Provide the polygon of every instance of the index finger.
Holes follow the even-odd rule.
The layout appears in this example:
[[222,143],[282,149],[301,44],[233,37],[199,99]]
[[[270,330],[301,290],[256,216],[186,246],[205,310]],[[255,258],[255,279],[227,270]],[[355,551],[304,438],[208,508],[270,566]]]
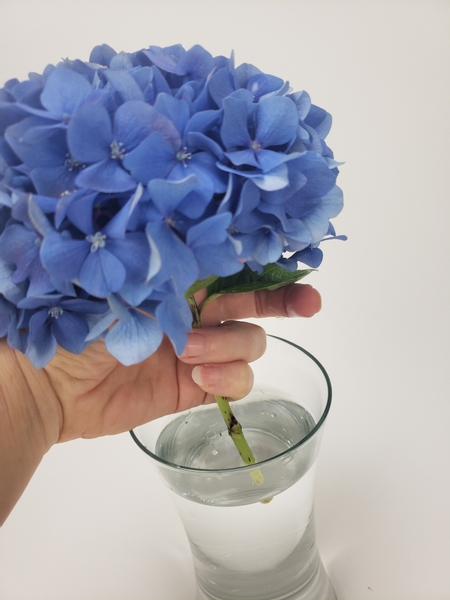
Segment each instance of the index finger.
[[291,284],[272,291],[266,290],[233,294],[225,294],[208,303],[202,313],[201,321],[204,326],[215,326],[226,320],[235,320],[249,318],[278,317],[294,317],[299,316],[310,317],[321,310],[321,298],[319,292],[309,284]]

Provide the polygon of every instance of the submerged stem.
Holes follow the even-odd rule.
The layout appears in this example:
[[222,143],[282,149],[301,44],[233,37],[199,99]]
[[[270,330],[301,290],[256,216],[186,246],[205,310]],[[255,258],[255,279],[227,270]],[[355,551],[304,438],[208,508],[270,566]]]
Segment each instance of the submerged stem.
[[[256,460],[252,452],[244,435],[241,424],[237,420],[233,413],[227,398],[220,396],[215,396],[215,399],[224,420],[227,426],[228,432],[234,443],[243,461],[247,465],[251,465],[256,463]],[[249,474],[255,484],[260,485],[264,482],[264,478],[259,468],[254,470]]]
[[[243,432],[241,424],[237,420],[233,413],[229,401],[225,396],[214,396],[214,397],[227,427],[228,433],[233,441],[245,465],[251,465],[257,462],[250,448]],[[191,309],[193,317],[193,327],[197,328],[201,327],[200,310],[193,296],[187,296],[187,300]],[[263,484],[264,480],[262,472],[258,468],[250,471],[250,476],[253,482],[258,485]]]

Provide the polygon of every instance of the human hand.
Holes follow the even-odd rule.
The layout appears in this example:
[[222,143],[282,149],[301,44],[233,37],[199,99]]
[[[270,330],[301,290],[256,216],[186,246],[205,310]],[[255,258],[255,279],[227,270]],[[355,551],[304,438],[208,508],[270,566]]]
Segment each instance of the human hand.
[[80,437],[87,438],[123,432],[162,415],[184,410],[212,400],[212,394],[224,395],[232,399],[239,399],[248,393],[252,384],[252,373],[248,363],[260,357],[265,350],[265,332],[254,324],[233,321],[236,319],[273,316],[311,316],[320,310],[320,295],[311,285],[295,284],[271,292],[264,290],[249,293],[224,295],[209,304],[202,313],[202,329],[189,334],[189,342],[182,356],[177,357],[170,342],[165,339],[156,353],[140,364],[125,367],[109,354],[101,341],[87,347],[81,355],[75,355],[59,349],[54,359],[42,370],[36,371],[22,358],[21,362],[26,374],[40,379],[39,385],[34,384],[32,389],[40,389],[41,398],[37,399],[39,406],[43,401],[43,389],[47,389],[45,401],[57,403],[58,422],[56,430],[54,423],[50,438],[56,441],[64,441]]
[[265,332],[255,324],[233,321],[237,319],[273,316],[311,316],[320,310],[321,301],[318,292],[308,285],[295,284],[270,292],[264,290],[249,293],[223,296],[210,303],[202,314],[202,328],[189,334],[189,342],[182,356],[177,357],[170,342],[166,338],[156,352],[140,364],[125,367],[108,353],[102,341],[88,346],[82,354],[74,355],[59,348],[53,360],[44,369],[36,370],[25,356],[9,347],[4,339],[0,341],[0,412],[3,416],[0,423],[0,526],[22,493],[42,458],[53,444],[76,438],[89,438],[126,431],[162,415],[184,410],[213,400],[213,394],[239,399],[248,393],[252,384],[252,373],[248,363],[262,355],[265,348]]

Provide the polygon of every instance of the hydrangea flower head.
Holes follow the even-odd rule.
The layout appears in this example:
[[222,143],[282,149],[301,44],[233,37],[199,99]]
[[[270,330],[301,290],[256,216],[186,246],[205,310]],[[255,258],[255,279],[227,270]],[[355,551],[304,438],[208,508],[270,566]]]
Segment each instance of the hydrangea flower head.
[[58,344],[73,353],[82,352],[86,344],[103,337],[108,351],[124,364],[134,364],[153,354],[166,334],[179,354],[183,350],[192,321],[186,294],[195,282],[213,277],[227,277],[248,269],[260,273],[266,265],[275,264],[290,272],[297,268],[297,261],[316,267],[322,261],[321,241],[337,237],[329,220],[338,215],[343,205],[342,193],[336,184],[339,166],[325,140],[331,125],[331,115],[313,104],[307,92],[293,92],[288,83],[249,64],[235,66],[233,57],[213,56],[198,44],[187,51],[180,44],[164,48],[153,46],[133,53],[117,52],[105,44],[94,48],[88,61],[68,60],[47,67],[42,75],[31,73],[27,81],[9,80],[0,91],[0,336],[6,336],[10,345],[24,352],[36,367],[43,367],[53,358]]

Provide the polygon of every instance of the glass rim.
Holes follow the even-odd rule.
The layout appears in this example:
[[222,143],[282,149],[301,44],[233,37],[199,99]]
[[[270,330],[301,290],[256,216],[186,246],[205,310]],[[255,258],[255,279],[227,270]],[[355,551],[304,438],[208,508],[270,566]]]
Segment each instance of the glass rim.
[[[307,350],[291,341],[281,337],[270,334],[266,336],[280,341],[286,343],[299,350],[314,362],[321,372],[324,377],[327,388],[327,401],[320,417],[315,425],[308,434],[292,446],[273,456],[251,465],[243,465],[236,467],[213,469],[190,467],[176,464],[166,460],[157,455],[147,448],[139,439],[134,430],[130,430],[129,432],[133,440],[143,452],[159,463],[169,468],[184,472],[215,474],[223,473],[228,474],[253,470],[258,467],[266,465],[283,457],[291,453],[314,437],[322,427],[331,408],[332,394],[332,388],[331,381],[327,372],[318,359]],[[175,417],[183,413],[174,413]],[[171,415],[167,415],[159,418],[164,418]]]

